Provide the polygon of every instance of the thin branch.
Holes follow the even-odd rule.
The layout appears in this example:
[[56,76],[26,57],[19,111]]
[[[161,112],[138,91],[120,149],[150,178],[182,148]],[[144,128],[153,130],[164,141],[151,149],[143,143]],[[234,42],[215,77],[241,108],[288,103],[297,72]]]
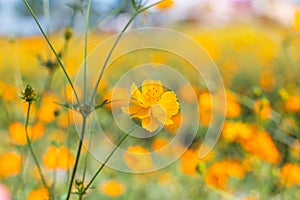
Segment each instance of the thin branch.
[[53,53],[54,53],[57,60],[65,75],[73,91],[76,98],[78,105],[80,102],[78,95],[72,82],[61,60],[58,54],[54,48],[48,37],[43,29],[40,24],[36,16],[31,7],[27,1],[28,0],[23,0],[24,3],[28,9],[30,13],[34,19],[36,23],[42,34],[47,42]]

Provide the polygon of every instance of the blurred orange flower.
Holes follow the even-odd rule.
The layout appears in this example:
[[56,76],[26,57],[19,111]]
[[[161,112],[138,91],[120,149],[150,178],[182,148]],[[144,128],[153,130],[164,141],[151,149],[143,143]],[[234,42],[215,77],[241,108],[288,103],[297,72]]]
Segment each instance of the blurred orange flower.
[[37,116],[38,119],[43,122],[49,123],[54,121],[57,115],[56,116],[57,112],[61,109],[61,106],[55,104],[60,102],[58,98],[55,96],[51,94],[45,94],[42,100],[41,105],[41,106],[38,111]]
[[[65,96],[68,102],[74,103],[75,104],[77,103],[76,100],[73,90],[70,84],[67,84],[65,88],[62,91],[63,96]],[[81,88],[75,85],[74,86],[74,87],[79,99],[81,99],[82,95]]]
[[238,104],[236,95],[229,91],[226,91],[226,117],[231,118],[235,118],[239,116],[241,112],[241,107],[239,103]]
[[260,85],[264,91],[268,92],[272,92],[274,90],[275,84],[275,80],[274,76],[271,71],[267,70],[264,70],[261,75],[260,80]]
[[166,9],[172,6],[173,6],[174,2],[173,0],[163,0],[162,2],[156,5],[156,8],[161,9]]
[[149,79],[142,82],[142,91],[140,91],[134,83],[131,86],[130,91],[132,96],[130,100],[133,104],[128,107],[122,107],[123,113],[130,114],[132,118],[139,118],[142,122],[142,127],[146,129],[146,130],[150,132],[154,132],[158,128],[159,124],[170,125],[174,123],[170,118],[175,115],[179,112],[179,104],[176,96],[174,92],[170,91],[164,92],[161,82]]
[[181,166],[181,170],[184,174],[191,175],[192,175],[196,173],[198,163],[203,162],[207,162],[213,159],[214,155],[213,151],[210,152],[205,158],[201,159],[199,157],[199,151],[197,150],[188,149],[182,156],[181,159],[181,163],[180,168]]
[[234,122],[229,121],[225,122],[222,134],[223,138],[228,141],[233,142],[241,142],[250,139],[254,136],[254,128],[249,124],[248,124],[241,122]]
[[75,160],[71,153],[70,153],[68,148],[63,146],[61,147],[59,147],[51,146],[46,152],[43,157],[43,162],[46,167],[52,170],[60,169],[61,170],[66,170],[74,164]]
[[139,145],[135,145],[137,146],[132,146],[128,148],[126,153],[123,156],[125,164],[132,170],[135,171],[140,172],[138,171],[143,171],[151,169],[153,164],[152,162],[152,158],[148,150]]
[[200,119],[199,123],[204,126],[208,126],[210,123],[211,119],[212,105],[211,100],[211,96],[209,92],[204,92],[200,94],[199,99],[199,107],[200,115],[199,119]]
[[18,95],[17,96],[17,91],[16,87],[8,85],[1,81],[0,82],[0,98],[1,96],[4,100],[8,101],[12,101],[17,99]]
[[270,163],[275,164],[279,163],[281,159],[281,155],[268,132],[264,131],[259,131],[261,132],[256,133],[254,137],[248,140],[246,140],[242,142],[242,147],[243,145],[244,149],[248,151],[259,158]]
[[163,148],[169,144],[168,140],[164,138],[156,138],[152,143],[152,149],[155,151],[157,151]]
[[101,185],[101,189],[102,193],[107,195],[111,197],[116,197],[121,195],[125,193],[126,189],[124,185],[123,184],[118,182],[114,180],[110,180],[105,182]]
[[285,105],[287,110],[290,111],[296,112],[300,111],[300,95],[296,95],[294,96],[289,96],[286,101]]
[[50,198],[50,197],[49,193],[47,189],[43,187],[40,188],[35,190],[30,191],[28,196],[27,200],[45,200]]
[[0,156],[0,179],[4,179],[11,176],[14,176],[20,173],[21,167],[21,156],[14,152],[6,152]]
[[198,92],[196,87],[194,87],[189,84],[184,84],[186,85],[181,86],[178,91],[178,97],[184,101],[191,103],[193,103],[195,99],[196,97],[197,99],[197,92]]
[[175,123],[169,125],[165,125],[165,127],[164,127],[168,132],[172,134],[176,134],[181,124],[182,116],[181,114],[178,114],[174,116],[170,119]]
[[68,128],[69,125],[74,123],[73,112],[74,112],[76,111],[68,110],[66,112],[60,113],[60,115],[58,117],[57,121],[58,125],[62,128]]
[[[19,122],[14,122],[10,124],[8,129],[14,143],[14,144],[19,145],[26,145],[27,143],[27,141],[25,129],[24,125]],[[28,134],[31,141],[34,141],[39,139],[44,135],[45,129],[44,125],[40,123],[38,123],[29,128],[28,126]]]
[[300,166],[299,164],[291,163],[287,163],[281,168],[281,172],[280,176],[282,184],[283,184],[289,187],[290,186],[294,184],[300,185]]
[[255,113],[261,117],[261,119],[264,119],[265,120],[270,118],[272,113],[272,109],[268,100],[266,99],[260,99],[262,100],[257,100],[254,104],[254,109]]
[[242,165],[242,164],[237,161],[233,160],[227,160],[215,163],[209,167],[205,173],[204,178],[207,184],[217,189],[225,189],[228,181],[229,176],[230,177],[234,177],[240,179],[242,179],[245,175],[245,171]]

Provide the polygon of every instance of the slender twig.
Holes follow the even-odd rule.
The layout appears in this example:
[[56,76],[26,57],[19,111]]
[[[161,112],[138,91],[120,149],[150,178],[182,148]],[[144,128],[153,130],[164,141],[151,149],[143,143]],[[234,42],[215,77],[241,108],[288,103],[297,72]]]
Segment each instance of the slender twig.
[[68,74],[58,54],[54,48],[48,37],[43,29],[40,24],[36,16],[31,7],[27,1],[28,0],[23,0],[23,1],[30,13],[34,19],[37,25],[41,32],[48,44],[55,56],[68,81],[72,89],[78,104],[80,103],[80,101],[78,95],[72,82],[71,79]]
[[105,70],[107,66],[109,60],[115,48],[123,35],[129,26],[135,18],[137,15],[154,6],[162,2],[163,1],[159,1],[146,7],[139,10],[135,12],[124,27],[121,32],[118,36],[106,58],[106,59],[103,65],[99,75],[95,86],[93,89],[92,95],[89,104],[91,106],[94,100],[97,89],[102,78]]
[[[84,166],[82,178],[82,181],[83,187],[84,185],[86,174],[88,163],[89,153],[87,150],[86,154],[85,160],[84,162]],[[87,149],[88,150],[89,149],[91,148],[92,142],[92,132],[91,130],[90,135],[89,141]],[[84,193],[80,193],[79,196],[79,200],[81,200],[83,197]]]
[[[49,0],[43,0],[43,9],[45,24],[45,32],[48,36],[50,33],[50,9]],[[50,53],[48,50],[47,54],[48,52],[48,58],[50,58]]]
[[100,173],[114,153],[125,140],[130,134],[133,130],[132,129],[129,133],[125,133],[125,137],[124,135],[118,143],[110,153],[103,163],[102,164],[97,171],[93,176],[92,178],[84,189],[82,193],[85,194],[86,191],[90,188],[92,184]]
[[[13,191],[13,194],[18,194],[21,191],[19,190],[23,190],[24,186],[24,177],[22,176],[24,176],[26,156],[27,151],[26,153],[27,148],[26,150],[23,146],[20,153],[21,153],[21,169],[19,174],[19,178],[15,180],[17,181],[16,183],[16,187],[14,187],[12,191]],[[19,195],[15,195],[17,196]]]
[[117,45],[119,41],[131,23],[135,18],[138,14],[139,13],[135,13],[129,20],[121,32],[118,36],[111,49],[102,67],[101,71],[99,75],[95,86],[92,93],[91,99],[89,103],[90,107],[91,106],[94,100],[96,92],[103,75],[109,60],[113,52],[113,51]]
[[81,153],[82,146],[85,134],[86,122],[86,116],[83,116],[83,121],[81,131],[80,139],[77,150],[76,158],[74,167],[72,172],[70,181],[68,191],[67,198],[65,199],[69,200],[71,194],[73,183],[76,173],[80,157]]
[[122,1],[120,5],[111,11],[100,20],[96,26],[92,27],[90,27],[90,30],[93,31],[94,29],[98,29],[97,28],[102,26],[103,25],[112,18],[116,16],[119,13],[125,8],[127,4],[126,5],[126,1]]
[[84,47],[84,83],[83,94],[84,92],[83,98],[83,102],[85,106],[86,103],[87,87],[87,51],[88,41],[89,25],[90,14],[91,6],[91,0],[88,0],[88,4],[86,20],[85,36]]
[[26,118],[25,127],[25,131],[27,142],[28,147],[31,154],[33,158],[35,164],[38,170],[38,172],[41,178],[41,180],[45,188],[48,190],[49,194],[51,194],[51,191],[42,172],[42,170],[38,160],[34,152],[32,145],[31,140],[28,133],[29,114],[30,114],[31,103],[29,102],[28,101],[28,106]]
[[[86,103],[86,99],[87,89],[86,84],[87,86],[87,60],[86,62],[87,56],[87,52],[88,38],[89,26],[89,22],[91,6],[91,0],[88,0],[88,4],[86,20],[85,38],[84,45],[84,84],[83,93],[84,91],[83,98],[83,102],[84,106]],[[77,151],[76,159],[74,167],[72,172],[71,179],[69,185],[68,194],[67,199],[71,198],[70,197],[74,179],[77,171],[77,168],[81,153],[82,145],[84,138],[85,132],[86,120],[87,116],[86,116],[82,113],[83,118],[83,122],[81,134],[79,143]]]

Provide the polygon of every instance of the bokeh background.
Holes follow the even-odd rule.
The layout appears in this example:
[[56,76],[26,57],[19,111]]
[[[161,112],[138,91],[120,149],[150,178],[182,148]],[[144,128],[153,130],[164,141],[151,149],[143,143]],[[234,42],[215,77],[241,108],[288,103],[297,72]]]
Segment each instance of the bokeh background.
[[[188,148],[178,161],[165,168],[151,173],[133,174],[105,168],[88,193],[85,199],[185,199],[244,199],[300,199],[300,90],[299,86],[300,66],[300,0],[167,0],[166,5],[152,8],[138,16],[129,27],[131,29],[151,26],[169,28],[185,34],[202,46],[220,71],[226,88],[226,119],[220,139],[213,150],[207,157],[200,159],[198,154],[211,119],[211,95],[203,84],[193,76],[192,66],[172,55],[157,51],[137,52],[114,62],[101,83],[96,96],[96,103],[111,99],[115,78],[137,64],[155,62],[179,69],[190,79],[193,91],[186,85],[178,85],[177,97],[187,102],[193,102],[193,94],[196,94],[200,113],[197,137],[191,139],[188,130],[186,136],[187,143],[183,142],[177,148]],[[64,197],[71,170],[74,164],[78,135],[74,124],[73,113],[56,103],[72,102],[72,91],[47,44],[23,2],[18,0],[0,0],[0,135],[0,200],[19,199],[40,200],[47,199],[47,191],[42,185],[33,161],[28,151],[24,128],[26,113],[26,104],[19,97],[26,84],[30,83],[38,92],[40,98],[31,110],[30,133],[33,144],[44,173],[49,184],[55,183],[54,188],[58,197]],[[85,21],[87,0],[28,0],[55,48],[61,55],[68,73],[74,79],[83,61],[84,55],[84,43]],[[92,5],[88,48],[89,52],[104,40],[120,31],[133,13],[131,1],[115,0],[92,0]],[[131,152],[145,153],[161,149],[172,140],[181,121],[180,113],[174,117],[174,125],[164,127],[159,135],[141,142],[134,139],[128,141],[124,148]],[[113,126],[112,107],[108,105],[96,111],[107,136],[116,143],[120,137],[120,132]],[[152,157],[132,157],[124,155],[124,162],[131,171],[148,168],[152,163]],[[84,171],[85,158],[88,158],[87,179],[91,178],[100,162],[84,150],[80,166],[79,175]],[[125,88],[115,88],[122,99],[131,95]],[[89,137],[85,142],[89,145]],[[97,146],[97,140],[92,144]],[[151,0],[147,4],[156,2]],[[90,134],[97,134],[90,130]]]

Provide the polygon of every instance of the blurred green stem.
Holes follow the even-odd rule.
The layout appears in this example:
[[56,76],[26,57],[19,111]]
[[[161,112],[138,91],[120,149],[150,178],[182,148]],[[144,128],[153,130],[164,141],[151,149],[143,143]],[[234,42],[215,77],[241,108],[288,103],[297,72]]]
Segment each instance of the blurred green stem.
[[90,14],[91,6],[91,0],[88,0],[88,4],[86,20],[85,36],[84,47],[84,85],[83,92],[84,90],[83,100],[83,104],[86,105],[87,86],[87,51],[88,41],[89,25]]
[[84,189],[82,193],[85,194],[88,189],[89,189],[96,178],[100,173],[114,153],[125,140],[130,134],[133,130],[128,133],[125,133],[125,137],[124,135],[119,142],[114,148],[103,163],[102,164],[97,171],[93,176],[92,178]]
[[83,115],[83,119],[81,131],[80,139],[77,150],[76,158],[74,167],[72,172],[71,179],[69,185],[68,192],[66,200],[70,200],[68,199],[70,198],[73,184],[77,169],[81,153],[82,146],[84,138],[86,126],[86,121],[87,117]]
[[101,71],[99,75],[95,86],[93,89],[93,90],[90,102],[89,101],[89,106],[91,106],[94,100],[96,93],[97,89],[102,78],[105,70],[107,66],[109,60],[115,48],[123,35],[128,28],[129,26],[136,17],[138,15],[148,9],[164,1],[159,1],[159,2],[152,4],[135,12],[124,27],[121,32],[118,36],[106,58],[106,59],[102,67]]
[[23,0],[23,1],[30,13],[34,19],[37,25],[41,32],[48,44],[55,56],[59,64],[59,65],[63,71],[65,76],[67,79],[72,89],[76,99],[77,103],[80,104],[80,101],[78,95],[72,82],[71,79],[68,74],[58,54],[54,48],[48,37],[41,26],[36,16],[31,7],[27,1],[28,0]]
[[[86,153],[85,161],[84,162],[84,166],[82,178],[82,183],[84,187],[85,178],[87,169],[89,154],[88,150]],[[91,147],[92,141],[92,133],[91,131],[88,145],[88,149],[92,148]],[[81,200],[83,197],[84,193],[80,193],[79,196],[79,200]]]
[[[88,37],[89,27],[89,22],[91,6],[91,0],[88,0],[88,4],[86,20],[85,38],[84,45],[84,78],[83,99],[83,103],[84,107],[86,105],[86,101],[87,87],[86,88],[87,80],[87,60],[86,62],[87,54]],[[82,111],[83,122],[82,127],[80,139],[77,150],[76,160],[75,163],[72,173],[68,191],[67,200],[70,198],[73,184],[74,180],[77,170],[78,165],[80,158],[82,146],[85,134],[86,125],[86,121],[87,117],[84,112],[86,111]]]
[[[43,174],[38,160],[34,152],[32,145],[31,140],[28,133],[28,128],[30,112],[31,104],[32,103],[28,102],[28,106],[26,118],[25,127],[25,132],[27,141],[27,145],[32,156],[35,164],[38,170],[38,172],[41,178],[43,184],[46,189],[47,189],[51,198],[52,195],[50,194],[52,194],[50,189],[47,183]],[[53,197],[54,199],[54,196]]]

